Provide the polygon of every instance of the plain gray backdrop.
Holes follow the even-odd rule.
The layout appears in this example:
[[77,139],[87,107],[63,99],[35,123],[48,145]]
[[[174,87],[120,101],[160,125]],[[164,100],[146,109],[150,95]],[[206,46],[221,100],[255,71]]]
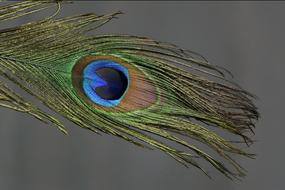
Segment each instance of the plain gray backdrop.
[[[0,108],[0,190],[132,190],[178,190],[182,189],[203,190],[207,189],[218,190],[283,190],[285,175],[284,129],[285,67],[284,63],[285,51],[285,2],[189,2],[160,1],[130,2],[93,1],[83,2],[65,5],[61,15],[70,15],[78,13],[94,12],[100,14],[104,14],[122,10],[124,14],[101,28],[98,32],[103,33],[130,34],[150,37],[160,41],[171,42],[181,47],[195,51],[203,55],[212,63],[227,68],[235,76],[234,80],[247,90],[258,96],[256,103],[262,116],[257,124],[255,139],[258,140],[249,150],[257,154],[256,160],[237,158],[248,171],[247,177],[241,181],[230,181],[214,170],[208,167],[213,179],[207,178],[203,173],[192,167],[186,168],[159,151],[144,150],[115,137],[106,135],[98,136],[87,130],[82,129],[68,121],[65,122],[70,134],[65,136],[53,127],[44,124],[27,115]],[[16,20],[19,24],[40,14]]]

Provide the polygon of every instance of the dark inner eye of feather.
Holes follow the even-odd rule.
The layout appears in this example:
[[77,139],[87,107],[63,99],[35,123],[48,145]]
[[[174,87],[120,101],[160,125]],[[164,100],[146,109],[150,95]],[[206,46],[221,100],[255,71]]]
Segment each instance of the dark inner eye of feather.
[[106,81],[107,84],[103,86],[97,87],[95,90],[96,94],[102,98],[108,100],[116,100],[122,97],[126,90],[128,86],[128,80],[124,73],[118,70],[111,68],[105,67],[107,68],[101,68],[96,70],[96,74],[105,81]]

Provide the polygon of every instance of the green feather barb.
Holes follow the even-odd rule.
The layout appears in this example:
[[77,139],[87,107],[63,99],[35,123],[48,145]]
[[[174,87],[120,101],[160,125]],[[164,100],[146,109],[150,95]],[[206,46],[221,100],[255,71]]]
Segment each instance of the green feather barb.
[[[61,18],[55,18],[61,7],[61,3],[49,1],[25,1],[14,3],[9,3],[0,7],[0,22],[10,20],[52,7],[57,7],[55,13],[43,20],[35,21],[15,27],[0,30],[0,74],[2,78],[11,81],[39,100],[46,106],[79,126],[93,131],[97,133],[101,132],[120,137],[139,146],[159,149],[186,166],[192,165],[204,171],[198,162],[201,157],[226,176],[232,178],[244,176],[245,170],[231,157],[235,154],[253,158],[253,155],[246,152],[239,147],[241,143],[251,144],[252,140],[246,135],[253,130],[255,121],[258,117],[257,109],[252,101],[253,96],[239,87],[224,76],[225,70],[209,64],[201,55],[181,49],[171,44],[159,42],[148,38],[124,35],[107,35],[95,36],[85,34],[101,26],[117,16],[121,12],[99,16],[92,13]],[[78,74],[74,75],[74,68],[79,64],[84,64],[81,59],[90,57],[94,60],[108,59],[115,60],[120,65],[128,70],[130,77],[129,92],[117,107],[105,108],[90,101],[81,88],[81,82],[85,79],[83,75]],[[11,90],[4,81],[0,83],[0,106],[27,113],[47,123],[52,123],[62,131],[67,131],[58,119],[43,111],[37,106],[28,102]],[[219,130],[232,134],[235,139],[227,139],[221,135]],[[202,150],[203,143],[216,152],[210,155],[210,151]]]

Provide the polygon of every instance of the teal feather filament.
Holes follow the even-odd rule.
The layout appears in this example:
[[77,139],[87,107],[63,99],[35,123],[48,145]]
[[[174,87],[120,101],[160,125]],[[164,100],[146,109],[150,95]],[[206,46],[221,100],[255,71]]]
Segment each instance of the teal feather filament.
[[[204,159],[219,171],[229,178],[244,176],[245,172],[241,166],[233,160],[233,155],[253,157],[253,155],[239,148],[240,141],[249,145],[252,141],[248,134],[254,128],[258,115],[257,109],[253,103],[253,96],[225,77],[224,71],[210,64],[202,57],[190,51],[180,49],[174,45],[164,43],[143,37],[124,35],[113,35],[87,36],[85,33],[106,23],[120,13],[98,16],[93,13],[56,19],[55,15],[45,20],[31,22],[17,27],[0,30],[0,76],[14,83],[38,99],[47,107],[80,126],[98,133],[107,133],[121,138],[139,146],[155,148],[169,155],[184,165],[191,165],[205,171],[198,162],[197,157]],[[28,102],[10,89],[5,83],[1,81],[0,88],[0,106],[27,113],[45,122],[55,124],[61,131],[66,131],[59,119],[46,113],[37,106]],[[51,1],[26,1],[0,6],[0,21],[12,19],[51,7],[56,4]],[[209,153],[198,145],[190,143],[194,140],[204,144],[216,152],[216,156]],[[237,139],[227,138],[212,128],[214,127],[233,135]]]

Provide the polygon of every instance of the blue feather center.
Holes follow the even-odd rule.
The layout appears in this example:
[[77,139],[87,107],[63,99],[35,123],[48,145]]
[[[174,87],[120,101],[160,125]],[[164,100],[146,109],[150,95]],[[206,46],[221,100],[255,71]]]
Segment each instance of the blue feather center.
[[99,105],[107,107],[113,107],[118,106],[124,97],[128,89],[129,85],[129,74],[128,69],[116,62],[108,60],[100,60],[89,63],[84,69],[83,74],[83,88],[84,92],[89,99],[93,102]]

